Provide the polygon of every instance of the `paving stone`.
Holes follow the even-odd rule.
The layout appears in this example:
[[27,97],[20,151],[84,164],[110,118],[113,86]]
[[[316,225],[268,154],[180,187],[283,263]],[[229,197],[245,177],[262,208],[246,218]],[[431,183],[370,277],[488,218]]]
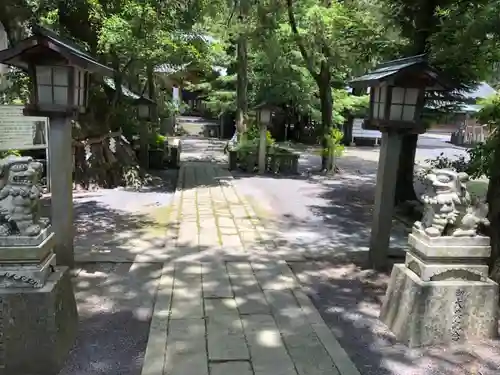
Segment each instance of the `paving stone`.
[[218,248],[221,244],[218,233],[216,229],[201,229],[199,235],[199,243],[200,247],[212,247],[217,246]]
[[173,268],[164,263],[161,277],[159,283],[151,322],[149,335],[141,375],[152,375],[163,374],[165,356],[167,332],[173,284]]
[[241,230],[241,228],[240,227],[239,234],[241,241],[245,246],[246,247],[258,241],[259,237],[258,233],[254,230]]
[[171,315],[173,319],[188,318],[200,318],[204,317],[202,294],[201,265],[197,264],[191,265],[177,264],[175,268],[175,274],[172,300]]
[[[229,236],[239,236],[238,231],[236,227],[229,228],[223,227],[219,227],[219,231],[222,235]],[[239,240],[239,237],[238,238]]]
[[250,363],[247,361],[233,361],[235,362],[230,362],[214,363],[210,364],[210,374],[213,375],[253,375],[253,371],[252,371]]
[[244,328],[252,359],[252,362],[255,375],[297,375],[294,365],[288,354],[275,321],[270,315],[249,315],[242,318]]
[[[165,355],[165,360],[164,375],[208,375],[208,369],[205,334],[205,323],[203,319],[172,319],[169,324],[169,330],[167,338],[167,347]],[[162,375],[160,373],[154,375]]]
[[238,315],[226,313],[218,315],[213,314],[207,317],[207,336],[209,360],[213,361],[230,360],[249,360],[250,358],[243,329],[242,323]]
[[203,294],[205,298],[218,297],[220,298],[229,297],[233,298],[233,294],[228,274],[224,264],[221,265],[215,264],[211,265],[202,265],[203,279]]
[[219,228],[225,227],[226,228],[235,228],[235,224],[234,220],[230,217],[225,217],[219,216],[217,220]]
[[323,320],[320,314],[308,296],[301,290],[294,290],[293,292],[296,299],[301,307],[305,317],[311,325],[313,329],[334,362],[341,375],[360,375],[359,371],[351,360],[330,329]]
[[247,218],[236,218],[234,219],[236,227],[239,229],[243,231],[248,231],[255,232],[256,230],[254,226],[251,221]]
[[265,314],[270,312],[270,308],[266,301],[265,297],[253,273],[253,271],[249,263],[245,262],[246,263],[227,263],[228,272],[233,290],[240,314]]
[[212,316],[229,315],[237,319],[239,316],[236,300],[233,298],[207,298],[204,300],[205,306],[206,316],[208,317]]
[[299,375],[340,375],[338,369],[313,328],[309,323],[305,315],[292,292],[287,290],[268,290],[264,292],[267,300],[270,305],[278,327]]
[[257,263],[252,263],[252,267],[254,268],[254,274],[262,289],[278,290],[298,288],[299,285],[295,276],[285,261],[278,261],[277,262]]

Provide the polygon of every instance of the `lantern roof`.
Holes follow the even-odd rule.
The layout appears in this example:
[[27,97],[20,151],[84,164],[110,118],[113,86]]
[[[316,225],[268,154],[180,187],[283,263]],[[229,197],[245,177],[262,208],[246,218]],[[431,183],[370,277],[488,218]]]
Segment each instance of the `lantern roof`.
[[251,109],[255,110],[259,110],[266,109],[272,111],[279,110],[279,107],[275,105],[271,104],[269,104],[266,102],[260,102],[262,103],[256,105]]
[[67,64],[75,65],[90,72],[105,75],[113,74],[113,69],[101,64],[93,57],[81,49],[74,43],[60,36],[53,31],[35,24],[32,28],[33,35],[21,41],[10,49],[0,50],[0,63],[16,67],[23,70],[28,70],[29,63],[39,61],[53,63],[60,66],[61,60],[66,60]]
[[138,104],[143,104],[156,105],[157,103],[148,97],[144,95],[143,95],[134,101]]
[[[129,88],[122,84],[121,88],[123,96],[127,99],[129,99],[136,104],[152,104],[156,105],[156,102],[151,99],[145,95],[140,94],[133,91]],[[104,83],[110,90],[116,91],[116,87],[115,82],[111,77],[106,77],[106,76],[102,78]]]
[[378,65],[375,70],[364,75],[353,79],[350,83],[352,86],[365,87],[378,85],[385,82],[393,84],[397,80],[406,81],[403,78],[410,76],[417,78],[425,84],[427,90],[449,90],[454,87],[440,72],[428,64],[427,59],[425,54],[415,56],[389,61]]

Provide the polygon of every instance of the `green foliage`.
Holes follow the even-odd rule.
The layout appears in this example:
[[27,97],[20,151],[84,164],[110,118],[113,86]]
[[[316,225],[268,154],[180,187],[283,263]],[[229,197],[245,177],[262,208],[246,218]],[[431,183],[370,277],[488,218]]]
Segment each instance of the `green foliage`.
[[322,155],[327,157],[333,160],[338,157],[342,156],[343,152],[344,152],[345,148],[342,142],[344,136],[343,132],[336,128],[332,128],[329,133],[325,136],[328,147],[321,150]]
[[4,158],[11,155],[14,156],[21,156],[21,154],[19,150],[8,150],[6,151],[0,151],[0,158]]
[[498,167],[493,164],[496,149],[497,151],[500,140],[499,134],[500,124],[500,93],[480,101],[482,108],[477,115],[477,120],[483,124],[488,125],[490,135],[486,141],[478,145],[469,151],[470,159],[470,172],[475,176],[484,176],[491,177]]
[[164,148],[167,137],[162,135],[155,132],[153,132],[150,136],[149,142],[149,146],[154,149],[162,149]]
[[[246,136],[246,140],[247,140],[251,142],[255,140],[256,140],[258,145],[260,141],[260,129],[258,125],[254,122],[250,122],[248,129],[245,134]],[[275,139],[274,139],[271,134],[267,129],[266,134],[266,144],[268,147],[271,146],[275,143]]]
[[462,156],[458,158],[447,158],[442,152],[439,156],[433,159],[427,159],[426,162],[428,162],[432,168],[443,169],[450,169],[454,170],[458,172],[469,172],[470,166],[469,158]]

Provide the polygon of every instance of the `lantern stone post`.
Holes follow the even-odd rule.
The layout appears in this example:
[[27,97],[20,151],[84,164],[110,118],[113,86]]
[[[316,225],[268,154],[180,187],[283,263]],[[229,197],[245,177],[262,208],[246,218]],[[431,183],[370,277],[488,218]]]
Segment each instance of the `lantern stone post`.
[[268,127],[271,122],[272,111],[272,107],[265,104],[262,104],[255,107],[257,118],[257,122],[259,125],[260,134],[259,139],[259,149],[258,156],[259,154],[258,165],[259,173],[264,174],[266,170],[267,144],[267,131]]
[[381,64],[372,72],[351,81],[351,85],[356,88],[370,88],[370,104],[369,117],[364,121],[363,128],[373,130],[380,130],[383,134],[377,174],[377,179],[369,255],[371,265],[376,269],[383,270],[387,267],[387,261],[395,200],[395,191],[399,157],[403,135],[410,133],[422,133],[426,130],[421,118],[424,105],[426,90],[442,91],[451,89],[452,85],[443,78],[440,73],[428,64],[424,55],[420,55],[392,61]]
[[140,146],[139,153],[139,159],[140,163],[143,168],[149,168],[149,140],[150,134],[149,127],[149,123],[154,120],[155,116],[155,103],[148,98],[142,96],[136,101],[137,109],[137,115],[140,122],[139,133],[139,142]]

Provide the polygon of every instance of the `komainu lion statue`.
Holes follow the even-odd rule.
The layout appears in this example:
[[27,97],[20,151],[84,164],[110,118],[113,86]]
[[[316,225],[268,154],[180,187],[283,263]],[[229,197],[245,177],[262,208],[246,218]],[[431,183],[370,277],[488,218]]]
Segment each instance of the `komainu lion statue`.
[[435,169],[426,175],[427,188],[426,193],[421,197],[425,207],[422,220],[415,222],[414,228],[423,231],[430,237],[448,236],[461,237],[469,237],[478,235],[478,229],[481,224],[488,225],[489,223],[487,219],[488,209],[488,204],[477,201],[473,203],[470,195],[467,190],[465,185],[469,178],[466,173],[458,173],[452,170],[446,169]]
[[21,236],[37,236],[47,224],[47,223],[40,219],[40,202],[41,192],[39,181],[44,166],[30,157],[9,156],[0,160],[0,236],[18,235]]

